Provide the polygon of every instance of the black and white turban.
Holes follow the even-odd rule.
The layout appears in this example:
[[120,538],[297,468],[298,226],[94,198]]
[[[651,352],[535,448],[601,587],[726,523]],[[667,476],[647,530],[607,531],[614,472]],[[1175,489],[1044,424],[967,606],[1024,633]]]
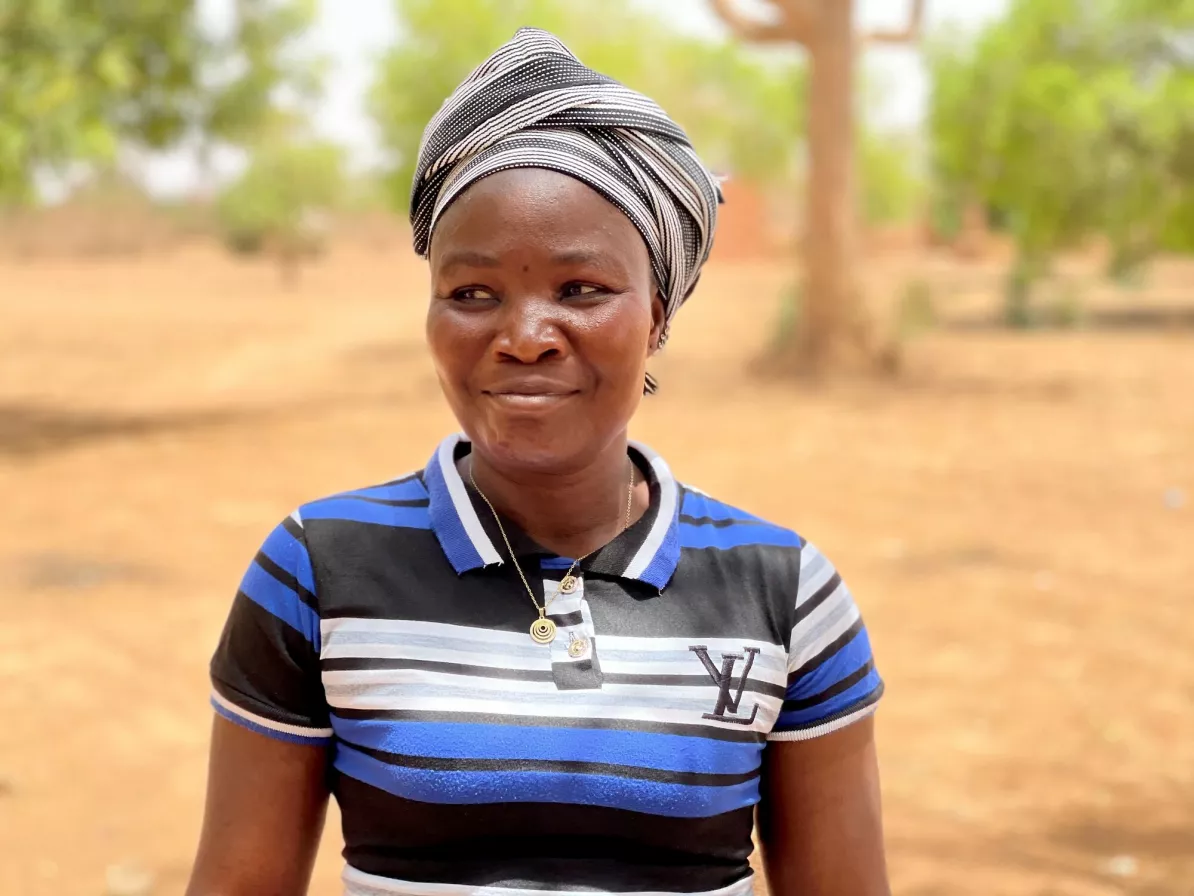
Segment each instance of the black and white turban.
[[541,29],[522,28],[463,81],[428,124],[421,142],[411,196],[411,219],[415,251],[426,258],[434,228],[446,207],[475,181],[497,171],[524,167],[549,169],[580,179],[618,207],[639,230],[647,246],[669,323],[694,287],[711,248],[721,196],[717,178],[701,163],[684,131],[654,101],[583,65],[557,37]]

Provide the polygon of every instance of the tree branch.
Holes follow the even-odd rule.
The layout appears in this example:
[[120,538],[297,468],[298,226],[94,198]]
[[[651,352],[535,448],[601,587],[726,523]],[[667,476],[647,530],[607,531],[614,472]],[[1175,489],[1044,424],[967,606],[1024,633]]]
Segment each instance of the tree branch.
[[[771,0],[779,5],[783,12],[780,22],[763,22],[743,15],[737,8],[733,0],[712,0],[713,11],[738,39],[750,42],[773,43],[806,43],[809,36],[810,0]],[[801,10],[800,14],[793,14],[796,9]]]
[[911,0],[911,6],[907,26],[900,30],[880,30],[867,33],[862,36],[861,43],[868,44],[906,45],[919,42],[923,29],[925,0]]

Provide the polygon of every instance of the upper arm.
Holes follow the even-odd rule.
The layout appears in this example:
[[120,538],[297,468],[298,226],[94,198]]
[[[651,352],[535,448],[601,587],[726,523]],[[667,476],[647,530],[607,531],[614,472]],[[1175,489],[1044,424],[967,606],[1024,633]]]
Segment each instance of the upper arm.
[[889,896],[883,843],[878,772],[871,717],[866,717],[844,728],[814,739],[769,744],[765,751],[759,822],[759,833],[770,891],[775,896]]
[[299,896],[305,894],[319,843],[328,796],[326,748],[273,739],[217,716],[214,721],[206,805],[199,848],[187,896]]
[[241,582],[211,664],[212,702],[218,715],[213,730],[207,801],[201,842],[190,889],[192,896],[207,894],[303,894],[317,847],[327,800],[327,754],[332,732],[319,674],[320,627],[313,568],[301,525],[295,516],[279,526],[268,536]]
[[788,656],[788,680],[785,699],[765,751],[760,830],[769,879],[775,895],[814,894],[821,896],[867,896],[887,893],[872,713],[884,689],[876,669],[867,632],[853,597],[832,563],[810,543],[803,545]]

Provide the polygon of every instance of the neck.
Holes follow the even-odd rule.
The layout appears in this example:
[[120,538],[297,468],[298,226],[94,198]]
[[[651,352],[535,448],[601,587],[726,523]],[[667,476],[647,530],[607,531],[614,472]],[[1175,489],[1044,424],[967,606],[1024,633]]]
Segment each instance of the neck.
[[[502,470],[490,464],[476,448],[461,461],[461,473],[467,481],[470,472],[477,486],[502,515],[516,524],[539,544],[561,556],[574,558],[586,555],[612,541],[625,527],[627,496],[632,470],[626,438],[624,434],[612,442],[591,464],[572,472],[562,473],[511,472]],[[646,481],[634,470],[635,483],[631,514],[632,523],[645,511],[649,498]]]

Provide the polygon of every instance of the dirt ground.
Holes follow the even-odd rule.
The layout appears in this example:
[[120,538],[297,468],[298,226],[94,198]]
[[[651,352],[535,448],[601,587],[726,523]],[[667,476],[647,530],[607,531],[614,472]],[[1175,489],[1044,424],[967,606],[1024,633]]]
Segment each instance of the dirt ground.
[[[1194,329],[1173,327],[1016,334],[978,327],[937,329],[910,341],[899,380],[815,388],[757,381],[746,370],[771,330],[785,266],[722,262],[710,268],[656,367],[663,391],[643,406],[633,434],[664,453],[683,480],[812,536],[843,570],[866,614],[888,691],[878,719],[892,885],[903,896],[1194,894]],[[152,873],[159,896],[182,893],[200,822],[209,723],[205,666],[241,572],[269,528],[303,500],[417,469],[453,422],[443,405],[422,344],[423,270],[409,255],[340,251],[311,272],[296,293],[280,291],[273,269],[194,249],[161,260],[2,264],[0,281],[0,895],[97,896],[110,866],[129,865]],[[989,272],[899,257],[867,268],[871,280],[891,286],[914,269],[928,271],[943,305],[981,306]],[[1194,266],[1171,265],[1156,281],[1165,301],[1194,305]],[[338,824],[332,817],[312,893],[338,893]]]

